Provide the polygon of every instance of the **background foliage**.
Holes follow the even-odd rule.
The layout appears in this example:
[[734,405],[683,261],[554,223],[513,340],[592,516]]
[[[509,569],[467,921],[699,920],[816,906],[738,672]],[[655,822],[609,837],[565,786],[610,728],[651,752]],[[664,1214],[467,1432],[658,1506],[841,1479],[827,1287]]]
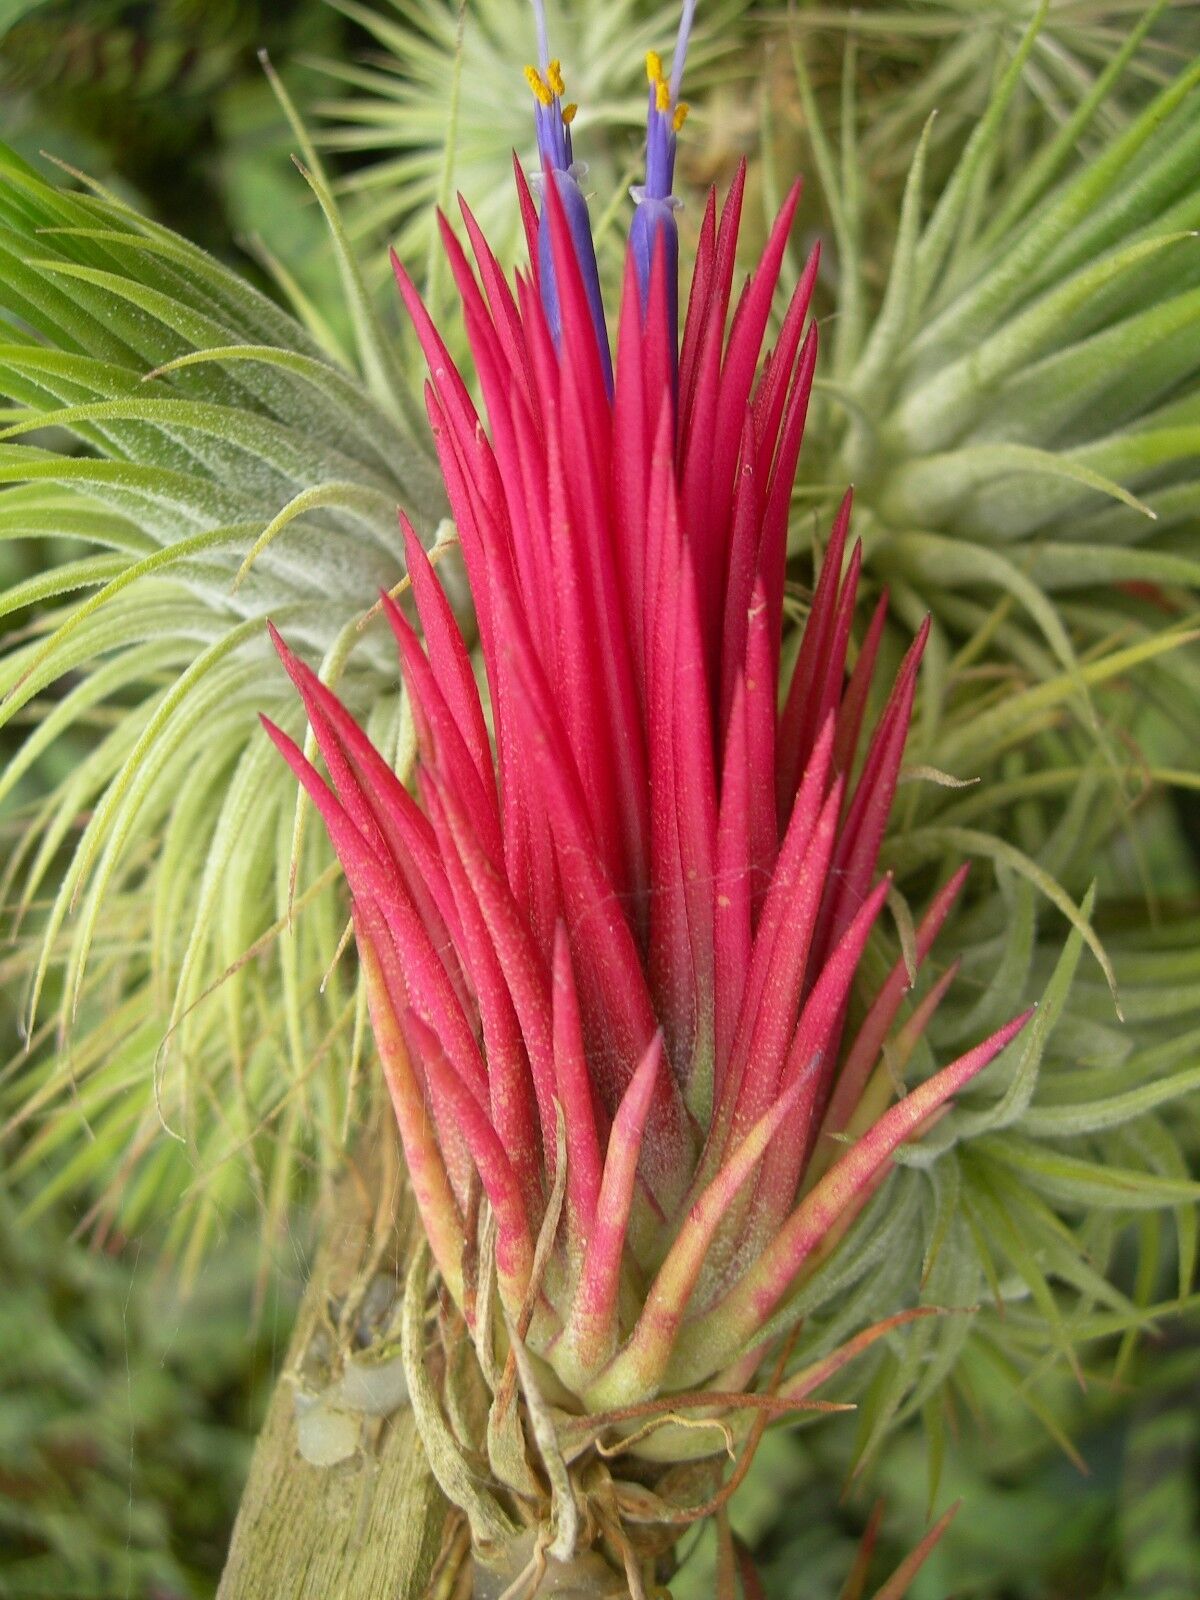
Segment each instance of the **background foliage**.
[[[462,187],[499,243],[514,251],[507,151],[528,153],[523,0],[387,0],[151,8],[47,1],[1,13],[0,266],[6,320],[0,350],[0,570],[4,1029],[4,1350],[0,1594],[211,1593],[270,1365],[305,1263],[306,1218],[372,1092],[357,979],[339,954],[346,919],[325,852],[256,732],[256,709],[303,731],[261,635],[269,610],[404,760],[410,747],[390,656],[367,614],[377,588],[397,583],[395,503],[436,539],[442,509],[409,382],[416,369],[382,270],[388,238],[442,302],[429,208]],[[930,1503],[966,1502],[915,1596],[1186,1598],[1200,1592],[1200,1346],[1195,1313],[1143,1327],[1147,1307],[1191,1296],[1200,1118],[1200,878],[1194,821],[1200,661],[1196,646],[1200,327],[1198,8],[1114,0],[916,0],[907,5],[749,7],[702,6],[683,187],[692,194],[750,156],[748,248],[793,169],[810,174],[801,228],[825,239],[822,386],[794,511],[796,612],[832,500],[853,479],[872,583],[889,583],[902,621],[936,616],[891,860],[914,906],[949,861],[976,856],[970,893],[941,947],[964,958],[957,1003],[932,1035],[939,1052],[1001,1018],[1016,991],[1046,996],[1038,1045],[950,1123],[978,1138],[896,1189],[945,1248],[924,1261],[927,1299],[971,1308],[878,1355],[858,1420],[773,1437],[737,1506],[769,1582],[803,1570],[813,1599],[837,1595],[874,1494],[886,1498],[881,1573],[920,1537]],[[670,8],[638,0],[602,7],[562,3],[557,23],[599,193],[619,199],[598,221],[607,270],[617,260],[644,44],[670,35]],[[678,1592],[707,1594],[710,1553],[698,1549]],[[89,173],[93,185],[52,169],[42,147]]]

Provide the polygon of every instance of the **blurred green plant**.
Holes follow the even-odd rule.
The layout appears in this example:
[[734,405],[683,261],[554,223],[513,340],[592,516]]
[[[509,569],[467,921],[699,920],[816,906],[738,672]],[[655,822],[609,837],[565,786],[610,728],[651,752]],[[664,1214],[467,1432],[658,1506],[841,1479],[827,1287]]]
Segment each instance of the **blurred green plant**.
[[[81,5],[66,0],[10,1],[0,7],[0,135],[29,159],[44,144],[119,188],[126,198],[139,197],[159,219],[187,232],[192,241],[224,255],[230,249],[229,165],[223,158],[225,107],[230,96],[263,84],[256,51],[265,48],[279,54],[340,47],[344,29],[331,8],[301,0],[270,4],[241,0],[167,0],[150,7],[100,0]],[[239,165],[256,165],[254,151],[243,142],[236,153]]]
[[[169,1210],[192,1169],[169,1152],[181,1140],[216,1179],[251,1157],[260,1199],[278,1222],[292,1182],[303,1106],[337,1146],[350,1116],[347,1018],[356,1008],[339,975],[320,985],[339,943],[333,902],[291,925],[290,902],[325,866],[321,842],[297,831],[294,792],[260,740],[256,712],[272,708],[301,731],[288,695],[266,664],[265,615],[287,622],[394,747],[399,703],[393,662],[364,617],[375,594],[401,577],[394,515],[401,502],[431,531],[441,512],[440,490],[393,351],[382,338],[318,164],[307,171],[335,235],[358,348],[343,353],[316,314],[308,329],[216,261],[101,190],[80,194],[52,186],[11,153],[0,155],[0,253],[6,321],[0,387],[11,395],[0,454],[0,540],[69,542],[72,556],[7,589],[1,608],[11,622],[0,680],[0,723],[23,722],[27,736],[0,779],[4,797],[74,729],[87,749],[17,820],[3,875],[18,941],[7,962],[14,984],[24,983],[31,1058],[64,1082],[103,1064],[107,1125],[61,1120],[52,1143],[88,1131],[63,1181],[111,1180],[144,1155],[149,1174],[125,1196],[136,1216],[152,1195]],[[282,1167],[258,1163],[253,1142],[282,1128]],[[58,1014],[38,1032],[37,997],[49,980]],[[271,977],[246,955],[263,938],[273,943]],[[195,1009],[197,1000],[229,969],[219,1003]]]
[[[1165,618],[1194,610],[1200,567],[1191,550],[1200,515],[1200,243],[1200,198],[1191,180],[1189,152],[1200,147],[1200,69],[1193,62],[1084,162],[1075,154],[1163,8],[1150,7],[1060,128],[1031,161],[1010,170],[1002,159],[1013,100],[1041,33],[1028,30],[954,168],[926,210],[924,189],[928,126],[911,165],[886,286],[873,295],[864,268],[861,162],[853,136],[860,112],[849,106],[839,156],[825,138],[802,51],[793,55],[835,240],[839,291],[824,422],[828,481],[855,481],[873,570],[934,609],[959,638],[976,632],[986,612],[988,590],[1006,595],[1012,611],[995,622],[994,641],[1026,663],[1066,671],[1113,636],[1150,637]],[[1182,651],[1153,673],[1194,739],[1200,688],[1196,653]]]
[[293,1289],[273,1275],[258,1320],[248,1325],[247,1311],[258,1267],[257,1230],[241,1229],[205,1270],[186,1306],[139,1244],[111,1239],[103,1252],[63,1238],[70,1220],[60,1211],[33,1226],[18,1220],[16,1201],[0,1193],[0,1267],[5,1283],[0,1318],[0,1597],[96,1600],[124,1593],[182,1600],[212,1594],[223,1560],[242,1478],[292,1312]]
[[873,0],[849,9],[796,0],[767,13],[767,29],[789,22],[798,29],[817,84],[827,83],[831,92],[828,113],[839,118],[839,82],[849,72],[871,114],[857,134],[861,164],[877,197],[863,196],[878,223],[895,226],[891,200],[927,118],[937,112],[925,155],[931,175],[944,177],[973,123],[983,114],[994,92],[998,65],[1007,62],[1036,18],[1040,26],[1014,92],[997,161],[1013,177],[1071,117],[1105,74],[1131,33],[1140,32],[1141,45],[1120,80],[1109,85],[1092,128],[1078,133],[1078,149],[1093,155],[1102,139],[1125,126],[1142,103],[1190,62],[1200,42],[1200,17],[1194,0],[1157,4],[1149,0],[939,0],[902,4]]

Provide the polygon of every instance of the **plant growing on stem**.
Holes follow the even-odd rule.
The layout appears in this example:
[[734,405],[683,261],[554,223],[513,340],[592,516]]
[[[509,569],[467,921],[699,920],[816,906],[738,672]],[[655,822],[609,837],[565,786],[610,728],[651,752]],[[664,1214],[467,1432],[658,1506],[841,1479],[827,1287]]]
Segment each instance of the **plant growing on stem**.
[[[539,27],[540,64],[529,69],[542,164],[533,195],[516,171],[532,266],[511,289],[468,207],[461,207],[479,278],[447,222],[441,224],[486,407],[487,429],[399,258],[395,275],[430,365],[426,404],[474,598],[491,714],[490,731],[465,644],[424,549],[402,517],[408,569],[426,648],[390,594],[380,599],[395,636],[420,748],[416,800],[322,680],[275,634],[331,779],[327,783],[288,734],[265,724],[322,816],[348,878],[375,1034],[434,1262],[471,1335],[492,1397],[486,1433],[493,1483],[476,1485],[459,1461],[424,1367],[425,1256],[409,1278],[406,1342],[411,1387],[439,1481],[466,1512],[482,1557],[507,1561],[518,1521],[537,1530],[527,1579],[600,1543],[639,1593],[654,1546],[631,1529],[701,1517],[723,1498],[673,1502],[649,1467],[708,1460],[773,1414],[803,1405],[824,1378],[915,1313],[899,1310],[797,1371],[786,1363],[795,1289],[886,1181],[899,1146],[921,1134],[1027,1023],[1025,1011],[889,1105],[893,1087],[954,974],[951,967],[903,1025],[886,1066],[881,1053],[913,977],[902,958],[853,1026],[850,988],[891,883],[876,868],[903,754],[926,630],[910,645],[870,738],[861,737],[887,603],[882,601],[847,672],[861,551],[849,548],[850,496],[839,511],[781,701],[788,510],[818,347],[807,317],[817,253],[798,279],[775,345],[763,355],[769,316],[800,187],[794,186],[730,321],[742,174],[720,207],[710,194],[680,341],[673,175],[691,6],[685,8],[670,74],[648,54],[647,163],[631,227],[614,363],[560,66]],[[964,881],[960,871],[938,890],[915,932],[909,963],[922,962]],[[603,1465],[614,1449],[637,1462],[642,1482]],[[778,1362],[767,1392],[755,1388],[767,1358]]]

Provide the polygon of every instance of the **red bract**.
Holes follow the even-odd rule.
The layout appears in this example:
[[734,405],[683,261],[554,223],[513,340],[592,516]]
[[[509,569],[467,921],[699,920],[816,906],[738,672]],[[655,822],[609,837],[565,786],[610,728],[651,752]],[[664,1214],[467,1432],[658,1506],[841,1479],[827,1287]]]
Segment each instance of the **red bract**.
[[[666,248],[656,248],[644,301],[631,252],[620,311],[612,400],[574,233],[555,182],[542,189],[560,324],[552,334],[533,272],[510,288],[466,207],[462,208],[475,266],[443,220],[486,414],[485,425],[403,267],[395,273],[431,370],[425,397],[475,603],[492,732],[463,640],[428,558],[407,522],[402,527],[421,635],[385,596],[419,740],[418,801],[406,791],[336,699],[278,639],[329,772],[328,785],[282,731],[267,726],[323,816],[350,883],[375,1032],[422,1216],[443,1278],[470,1317],[462,1262],[475,1179],[491,1207],[499,1292],[513,1321],[536,1302],[527,1342],[587,1404],[620,1404],[706,1379],[754,1350],[758,1329],[786,1300],[811,1253],[845,1227],[889,1172],[892,1158],[1021,1028],[1022,1016],[909,1093],[865,1131],[855,1116],[910,982],[899,963],[854,1034],[846,1035],[850,987],[889,888],[876,869],[905,745],[925,631],[912,644],[864,750],[861,731],[887,604],[881,600],[847,673],[861,550],[847,551],[850,497],[838,513],[785,693],[779,693],[789,503],[817,353],[816,325],[805,326],[817,265],[815,250],[795,288],[773,348],[763,350],[799,189],[793,188],[730,317],[743,173],[720,210],[710,195],[677,358]],[[923,960],[961,885],[961,873],[938,894],[916,933]],[[562,1224],[537,1248],[565,1156]],[[943,990],[917,1013],[922,1027]]]

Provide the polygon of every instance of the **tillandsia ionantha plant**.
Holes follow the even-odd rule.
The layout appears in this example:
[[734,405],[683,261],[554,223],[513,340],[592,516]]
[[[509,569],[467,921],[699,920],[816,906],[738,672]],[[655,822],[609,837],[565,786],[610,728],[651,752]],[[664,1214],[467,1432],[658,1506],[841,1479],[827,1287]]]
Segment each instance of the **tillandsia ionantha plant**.
[[[592,1592],[643,1592],[683,1526],[717,1510],[724,1454],[767,1417],[803,1407],[823,1380],[918,1312],[901,1307],[813,1362],[795,1364],[793,1292],[887,1179],[898,1147],[920,1135],[1025,1026],[1024,1011],[888,1105],[897,1081],[954,974],[951,966],[905,1022],[885,1065],[883,1041],[964,880],[958,871],[936,892],[901,959],[852,1027],[850,988],[891,884],[876,868],[905,745],[925,633],[912,642],[860,760],[859,743],[887,606],[882,600],[847,672],[861,551],[848,548],[850,496],[839,512],[782,695],[788,510],[818,349],[808,312],[818,254],[799,277],[772,349],[762,348],[799,190],[793,187],[730,320],[742,177],[719,206],[710,193],[680,339],[675,145],[687,111],[679,95],[693,7],[685,6],[670,72],[650,53],[645,182],[637,187],[613,361],[563,78],[539,13],[539,64],[529,69],[542,165],[532,194],[516,169],[532,261],[510,289],[468,207],[461,207],[479,278],[448,223],[441,225],[487,412],[486,428],[408,274],[395,258],[397,280],[430,365],[426,402],[475,605],[492,727],[452,610],[412,526],[402,518],[408,570],[426,648],[390,594],[380,597],[398,646],[420,750],[415,799],[321,678],[275,634],[332,784],[273,722],[265,725],[321,813],[346,873],[375,1036],[437,1276],[473,1340],[490,1406],[477,1440],[456,1442],[424,1362],[428,1255],[418,1255],[408,1280],[404,1332],[410,1390],[435,1475],[467,1515],[480,1560],[504,1570],[513,1594],[536,1591],[548,1562]],[[468,1467],[469,1443],[487,1447],[488,1477]]]
[[[1047,29],[1070,18],[1071,7],[1036,7],[964,147],[940,186],[930,184],[932,115],[910,161],[890,264],[874,296],[863,246],[870,202],[857,174],[861,112],[851,84],[844,99],[841,158],[826,135],[802,48],[793,53],[800,99],[830,214],[840,269],[828,388],[819,420],[823,450],[857,486],[861,528],[874,571],[938,613],[951,634],[967,639],[981,623],[987,591],[1006,600],[995,631],[1024,669],[1078,672],[1080,657],[1121,627],[1129,639],[1155,635],[1164,616],[1188,616],[1200,575],[1194,554],[1200,295],[1199,206],[1191,153],[1200,147],[1200,76],[1194,49],[1150,97],[1107,126],[1115,89],[1130,78],[1170,8],[1145,5],[1062,116],[1062,125],[1030,150],[1013,137],[1025,77],[1043,56]],[[1197,689],[1195,652],[1183,651],[1155,666],[1192,740]],[[1175,56],[1161,39],[1152,83]],[[1084,140],[1092,140],[1091,159],[1077,160]]]
[[[1038,607],[1049,621],[1057,609],[1079,661],[1044,647],[1014,623],[1013,605],[978,592],[993,586],[978,562],[964,577],[966,559],[1029,513],[1028,479],[1002,470],[1004,451],[976,456],[981,492],[923,500],[911,521],[963,533],[953,552],[944,537],[932,559],[901,564],[902,519],[878,520],[886,491],[929,464],[920,431],[888,428],[887,449],[850,466],[848,442],[872,444],[871,426],[888,408],[937,378],[959,357],[944,341],[942,295],[985,306],[991,270],[1018,244],[1027,253],[1025,201],[1049,214],[1063,203],[1068,236],[1036,284],[1049,292],[1098,237],[1088,206],[1098,206],[1107,230],[1160,206],[1186,232],[1187,209],[1157,139],[1189,149],[1196,99],[1175,86],[1125,141],[1077,163],[1076,147],[1091,132],[1073,115],[1043,159],[1027,167],[1013,158],[1006,113],[996,112],[969,146],[950,201],[932,199],[938,165],[926,145],[931,227],[953,240],[946,269],[923,269],[928,294],[913,293],[903,249],[881,315],[891,354],[879,388],[861,383],[855,435],[822,427],[814,450],[812,418],[793,505],[789,582],[764,628],[756,588],[762,569],[753,549],[744,644],[797,671],[834,715],[828,787],[843,781],[833,860],[802,964],[793,899],[779,931],[778,958],[754,955],[790,838],[786,785],[819,790],[820,743],[810,725],[788,732],[796,768],[775,796],[775,836],[782,849],[772,878],[754,878],[747,975],[764,979],[755,1025],[783,1029],[789,1054],[805,1013],[814,1029],[833,1014],[828,1043],[786,1088],[776,1050],[776,1081],[762,1112],[781,1125],[734,1126],[735,1102],[725,1134],[731,1159],[752,1164],[754,1147],[737,1138],[766,1139],[759,1167],[727,1201],[703,1210],[707,1180],[724,1200],[738,1174],[705,1148],[715,1106],[703,1103],[706,1070],[716,1088],[718,935],[726,942],[742,902],[713,900],[711,1037],[705,1031],[705,886],[683,848],[702,840],[715,803],[717,846],[730,849],[726,771],[740,734],[731,720],[740,682],[748,814],[762,681],[732,651],[732,697],[724,673],[724,629],[714,624],[715,592],[745,592],[747,568],[698,567],[687,517],[699,497],[705,521],[720,503],[689,488],[681,438],[656,456],[663,506],[674,488],[681,529],[660,530],[648,602],[645,569],[630,582],[615,498],[575,553],[590,565],[535,570],[533,587],[521,567],[486,617],[494,573],[485,559],[481,632],[491,649],[485,667],[520,690],[507,700],[490,691],[467,749],[479,786],[455,742],[457,712],[473,706],[464,672],[461,699],[447,694],[443,674],[462,659],[427,566],[410,539],[427,658],[398,618],[412,700],[399,689],[388,617],[371,599],[401,568],[394,507],[401,502],[417,526],[440,578],[453,569],[444,494],[435,480],[425,422],[409,423],[411,372],[377,319],[327,175],[298,118],[292,119],[300,160],[322,211],[330,219],[354,347],[340,348],[336,308],[299,299],[295,318],[182,239],[91,183],[83,193],[0,153],[0,305],[6,318],[0,384],[10,401],[0,442],[0,532],[7,549],[31,551],[30,578],[4,594],[14,624],[0,666],[0,720],[13,760],[0,780],[0,799],[26,801],[5,839],[3,896],[16,902],[16,937],[3,952],[0,988],[19,994],[31,1039],[0,1071],[14,1176],[31,1211],[65,1194],[118,1250],[153,1219],[171,1217],[170,1246],[187,1243],[193,1266],[253,1202],[265,1252],[316,1186],[309,1171],[337,1172],[377,1075],[360,1069],[368,1029],[364,974],[378,996],[387,974],[371,939],[403,969],[380,1028],[380,1054],[410,1068],[433,1102],[429,1160],[442,1162],[461,1254],[461,1300],[438,1298],[438,1327],[452,1336],[472,1314],[494,1437],[456,1381],[471,1341],[448,1345],[452,1368],[442,1388],[436,1339],[429,1371],[413,1360],[414,1397],[451,1492],[485,1519],[518,1565],[532,1554],[549,1513],[551,1549],[578,1510],[581,1553],[575,1569],[619,1588],[622,1539],[641,1552],[669,1542],[700,1505],[715,1510],[731,1485],[714,1488],[720,1449],[741,1451],[735,1482],[766,1419],[820,1398],[858,1401],[858,1416],[836,1425],[852,1434],[854,1467],[874,1456],[892,1424],[920,1421],[930,1440],[922,1503],[905,1523],[914,1543],[949,1483],[937,1484],[961,1407],[1004,1415],[1026,1405],[1055,1432],[1063,1370],[1082,1371],[1077,1350],[1134,1339],[1157,1299],[1174,1292],[1182,1299],[1192,1282],[1196,1187],[1187,1180],[1187,1120],[1180,1106],[1195,1095],[1195,874],[1163,845],[1161,785],[1184,780],[1149,751],[1144,766],[1148,805],[1128,805],[1128,816],[1112,797],[1127,767],[1097,749],[1087,690],[1130,769],[1141,767],[1146,705],[1163,686],[1177,720],[1198,704],[1185,672],[1153,676],[1156,659],[1182,660],[1191,633],[1165,609],[1176,609],[1188,583],[1189,434],[1175,425],[1099,470],[1124,483],[1154,448],[1177,451],[1165,477],[1172,515],[1160,498],[1163,482],[1151,473],[1135,487],[1161,514],[1155,524],[1128,504],[1110,510],[1075,475],[1054,532],[1086,529],[1086,562],[1052,551],[1059,572],[1096,578],[1085,613],[1075,601]],[[493,536],[492,518],[509,514],[486,464],[516,449],[521,470],[546,479],[521,541],[513,534],[512,561],[559,552],[551,531],[593,509],[605,460],[636,511],[646,460],[625,471],[637,432],[621,394],[620,338],[612,409],[585,380],[587,341],[580,342],[578,295],[555,322],[531,280],[518,287],[512,317],[485,246],[478,246],[484,290],[472,289],[453,240],[447,240],[441,284],[460,278],[467,317],[443,315],[445,297],[423,285],[439,334],[457,354],[463,322],[478,346],[470,392],[487,401],[488,430],[476,437],[451,367],[435,346],[436,406],[446,461],[485,469],[460,472],[456,493],[468,497],[464,543],[480,551],[511,548]],[[1186,337],[1194,290],[1171,276],[1187,241],[1126,256],[1114,283],[1065,327],[1050,317],[1023,322],[1020,368],[987,393],[969,392],[970,430],[987,433],[989,396],[1041,395],[1042,415],[1054,415],[1056,448],[1070,449],[1070,420],[1055,404],[1063,372],[1106,372],[1105,413],[1123,395],[1135,420],[1154,406],[1168,378],[1177,401],[1195,390]],[[577,1124],[564,1120],[560,1155],[557,1062],[608,1089],[591,1104],[602,1224],[605,1155],[625,1149],[633,1169],[616,1332],[624,1350],[649,1305],[652,1316],[671,1304],[682,1257],[715,1224],[723,1242],[736,1233],[739,1253],[729,1260],[718,1241],[702,1269],[656,1394],[635,1414],[608,1400],[601,1385],[621,1381],[630,1395],[655,1386],[611,1362],[583,1375],[557,1372],[572,1350],[553,1318],[573,1317],[588,1248],[570,1233]],[[831,1166],[857,1147],[860,1171],[880,1154],[893,1078],[936,1085],[936,1071],[1012,1020],[1028,994],[1045,994],[1016,1045],[916,1140],[905,1136],[797,1273],[783,1300],[751,1338],[768,1349],[760,1374],[697,1352],[696,1334],[713,1326],[705,1298],[755,1271],[754,1250],[770,1251],[750,1225],[771,1216],[787,1229],[780,1163],[806,1164],[791,1196],[811,1215],[828,1194]],[[721,408],[742,384],[753,430],[775,415],[776,449],[746,485],[727,492],[729,512],[763,497],[741,526],[734,517],[728,556],[786,525],[782,447],[798,376],[815,351],[804,345],[801,301],[786,319],[791,285],[807,271],[786,244],[768,319],[768,270],[727,333],[686,326],[683,345],[698,354],[673,391],[695,419],[696,395]],[[295,783],[266,740],[258,737],[253,710],[266,709],[315,759],[318,733],[326,740],[330,778],[353,780],[343,806],[348,877],[376,871],[380,909],[396,891],[387,860],[420,890],[428,865],[438,878],[442,900],[430,893],[405,927],[419,943],[433,929],[433,941],[467,1028],[477,1064],[458,1087],[453,1049],[444,1063],[437,1011],[414,1000],[410,986],[437,965],[403,960],[383,910],[362,934],[363,960],[337,959],[346,922],[333,867],[320,830],[297,822]],[[622,728],[667,749],[669,805],[648,811],[644,879],[597,903],[608,921],[595,929],[570,913],[579,873],[597,856],[605,876],[638,859],[627,843],[629,790],[589,787],[579,767],[593,746],[615,759],[629,748],[618,742]],[[636,393],[663,396],[673,188],[682,193],[699,186],[651,182],[640,200],[622,332],[640,350],[646,342]],[[837,1004],[850,953],[835,933],[840,848],[854,855],[889,810],[880,861],[895,870],[894,929],[880,912],[856,965],[852,995]],[[549,918],[535,922],[532,886],[514,884],[508,866],[506,813],[498,811],[499,861],[475,832],[492,773],[517,773],[495,796],[510,792],[545,820],[540,856],[554,863]],[[511,1044],[525,1085],[531,1145],[505,1142],[505,1159],[515,1167],[505,1210],[474,1177],[476,1147],[499,1127],[489,1070]],[[833,229],[839,315],[830,324],[853,367],[863,348],[865,308],[879,285],[883,250],[870,227]],[[364,727],[365,735],[407,783],[415,744],[422,746],[419,805],[401,796],[332,707],[305,679],[314,712],[307,736],[301,703],[283,673],[269,671],[268,614]],[[868,728],[901,654],[934,610],[919,674],[913,660],[882,719],[880,767],[913,710],[896,797],[890,808],[862,786],[869,740],[850,767],[846,727],[859,713]],[[896,1003],[860,1113],[812,1153],[786,1142],[807,1097],[869,1070],[870,1017],[881,1024]],[[650,1045],[662,1029],[658,1074],[636,1165],[621,1073],[649,1088],[644,1052],[605,1054],[640,993],[650,1006]],[[574,675],[557,672],[558,637],[548,632],[569,604],[605,621],[624,648],[640,651],[630,685],[635,717],[612,719],[615,656],[603,654],[593,633],[568,636]],[[678,1107],[682,1136],[675,1145],[700,1210],[657,1215],[649,1203],[661,1099]],[[563,221],[578,212],[578,197],[564,176],[543,197],[531,270],[557,288]],[[480,1211],[490,1212],[495,1230],[523,1214],[531,1296],[495,1284],[497,1232],[480,1234]],[[634,980],[611,1012],[587,953],[598,939],[632,942]],[[1082,352],[1092,330],[1087,319],[1166,294],[1157,347],[1149,319],[1128,339],[1118,315],[1111,342]],[[532,945],[536,983],[519,989],[510,981],[512,947],[493,933],[511,894]],[[1102,957],[1098,928],[1121,977],[1127,1028],[1118,1027],[1107,985],[1073,981],[1084,941]],[[1163,922],[1152,934],[1126,857],[1149,840],[1156,878],[1165,885]],[[686,676],[690,619],[713,715],[701,751],[692,750],[685,708],[706,696]],[[701,257],[711,286],[698,297],[713,317],[713,272],[729,273],[734,211],[723,235],[713,208]],[[833,516],[843,479],[856,478],[855,532],[864,537],[858,617],[852,615],[856,553],[846,563],[850,529]],[[842,188],[848,211],[875,173],[844,122]],[[744,251],[757,226],[759,191],[770,191],[765,160],[738,179]],[[613,824],[593,853],[562,845],[552,821],[558,816]],[[802,544],[835,523],[816,604],[809,606]],[[1010,545],[1014,571],[1047,554],[1043,506]],[[1123,48],[1080,106],[1100,127],[1112,109],[1112,74],[1127,56]],[[456,61],[450,32],[428,46],[433,81],[453,89]],[[593,216],[601,226],[625,205],[599,162]],[[589,154],[609,107],[588,105],[570,127]],[[423,1281],[408,1298],[410,1349],[429,1331]],[[502,438],[492,417],[495,388],[528,357],[531,367],[497,404],[512,423]],[[954,874],[965,853],[990,858],[986,873],[977,870],[951,906]],[[769,1006],[765,984],[794,956],[790,1001]],[[534,1057],[525,1024],[549,1008],[549,1055]],[[560,733],[567,758],[542,779],[544,727]],[[1045,898],[1075,924],[1065,951],[1053,924],[1039,929]],[[551,478],[545,439],[585,440]],[[615,531],[622,560],[592,580],[595,550]],[[769,365],[742,324],[762,315],[776,349]],[[1062,334],[1071,359],[1055,369],[1036,370],[1036,359]],[[442,1146],[438,1094],[466,1107]],[[514,74],[500,85],[508,118],[529,106]],[[943,910],[948,922],[915,974],[917,987],[898,997]],[[873,585],[891,580],[891,613],[872,619]],[[738,1046],[727,986],[721,990],[727,1053]],[[709,1376],[730,1384],[729,1395],[692,1403]],[[584,237],[578,217],[567,260],[568,289]],[[905,213],[908,240],[921,214],[919,182]],[[687,787],[707,750],[712,787]],[[1114,591],[1112,580],[1144,576],[1159,587]],[[401,821],[414,828],[419,860],[405,858]],[[553,109],[548,50],[536,77]],[[690,1444],[691,1464],[651,1460]],[[814,304],[832,304],[828,277],[817,279]],[[579,779],[573,812],[560,799],[561,785]],[[569,1047],[555,1056],[556,1002]],[[549,1061],[553,1124],[541,1117]],[[831,364],[823,357],[813,394],[822,399]],[[954,982],[942,966],[942,950],[962,959]],[[830,795],[815,813],[826,827],[838,804]],[[928,904],[934,914],[909,923],[906,906]],[[565,76],[575,85],[595,63],[572,64]],[[281,1480],[297,1466],[294,1428]],[[741,433],[724,444],[736,474]],[[597,250],[606,296],[611,252]],[[653,418],[641,417],[643,446],[654,443]],[[1153,552],[1128,530],[1156,530]],[[486,206],[493,189],[464,172]],[[415,278],[424,249],[410,243],[409,266]],[[589,1531],[602,1534],[590,1558],[581,1554]],[[687,129],[721,120],[710,106]],[[592,724],[580,725],[579,705],[597,708]],[[558,948],[570,986],[555,983]],[[579,1004],[579,1035],[572,1033],[570,998]],[[654,1283],[670,1268],[663,1295],[651,1300]],[[1096,900],[1087,892],[1098,871],[1105,886]],[[664,905],[655,891],[663,881],[674,898]],[[598,25],[615,12],[586,8]],[[491,89],[497,67],[477,69]],[[503,737],[523,742],[506,758]],[[685,1339],[697,1371],[684,1370]]]

